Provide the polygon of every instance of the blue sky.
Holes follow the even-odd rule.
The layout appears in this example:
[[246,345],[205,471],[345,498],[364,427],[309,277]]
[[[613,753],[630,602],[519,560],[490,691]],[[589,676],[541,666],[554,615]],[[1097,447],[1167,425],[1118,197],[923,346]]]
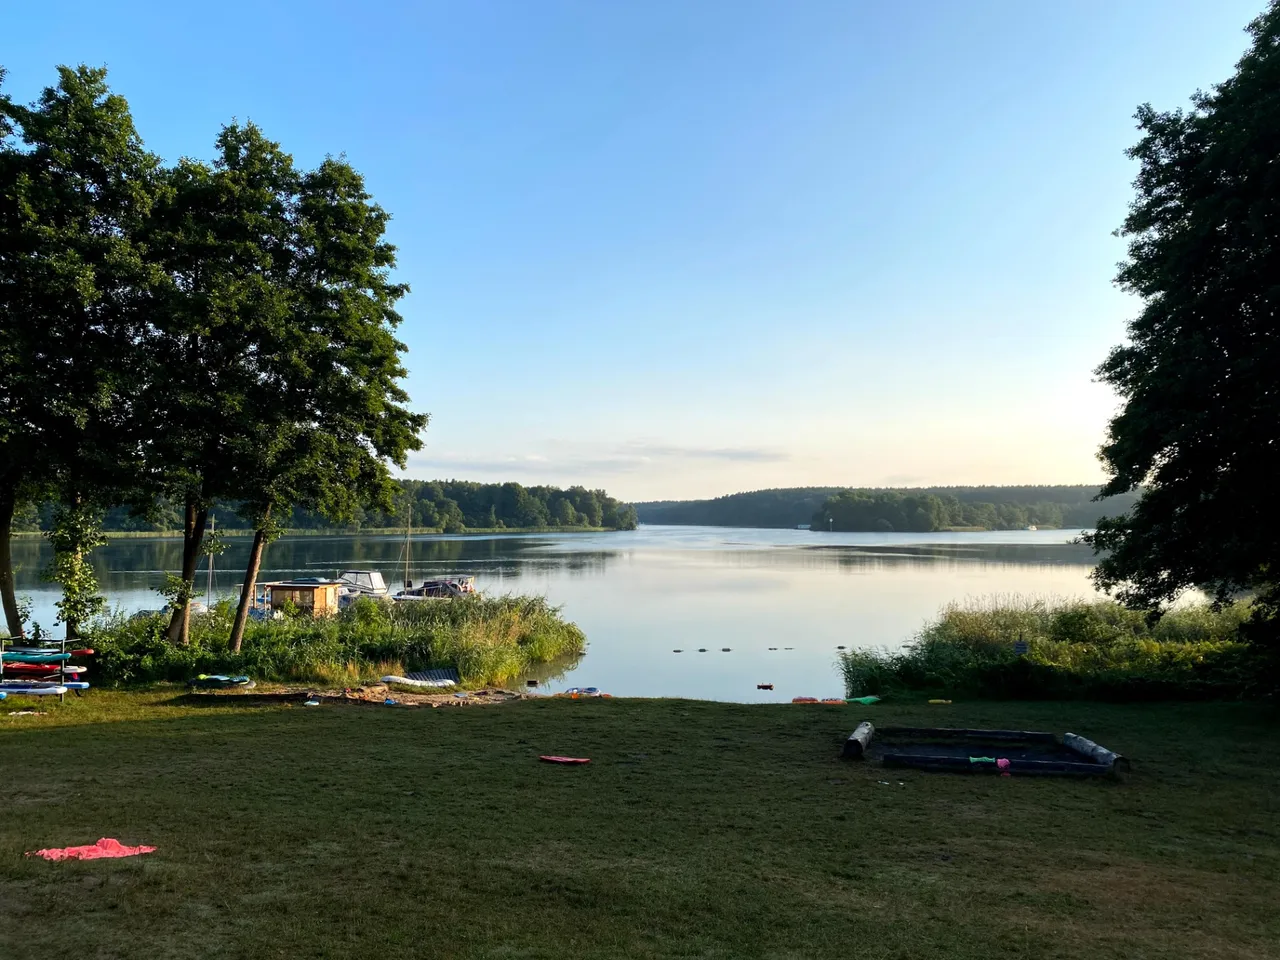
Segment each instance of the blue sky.
[[106,64],[149,146],[166,158],[208,157],[220,123],[251,118],[307,165],[344,152],[391,214],[402,276],[413,288],[402,309],[414,406],[433,415],[425,449],[411,460],[409,475],[601,486],[627,499],[704,496],[774,485],[1092,482],[1102,477],[1095,455],[1115,399],[1091,377],[1137,305],[1110,285],[1123,244],[1111,235],[1129,203],[1134,107],[1145,100],[1167,109],[1231,73],[1262,0],[1077,0],[1067,3],[804,0],[379,3],[2,3],[9,93],[29,101],[63,63]]

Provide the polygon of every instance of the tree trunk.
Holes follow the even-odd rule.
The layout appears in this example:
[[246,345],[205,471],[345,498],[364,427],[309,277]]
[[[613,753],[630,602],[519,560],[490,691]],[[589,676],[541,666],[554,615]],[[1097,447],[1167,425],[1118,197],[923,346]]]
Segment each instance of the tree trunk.
[[240,652],[250,604],[256,593],[256,583],[266,542],[266,533],[265,524],[268,517],[264,516],[262,521],[263,525],[256,529],[230,640],[231,649],[235,652]]
[[8,634],[13,637],[21,637],[23,633],[23,625],[19,612],[16,597],[11,551],[12,523],[16,506],[16,494],[11,488],[0,489],[0,593]]
[[189,499],[185,508],[183,557],[181,577],[186,587],[187,596],[173,612],[167,633],[170,642],[185,644],[189,643],[190,605],[190,594],[192,590],[208,513],[207,507],[198,507]]

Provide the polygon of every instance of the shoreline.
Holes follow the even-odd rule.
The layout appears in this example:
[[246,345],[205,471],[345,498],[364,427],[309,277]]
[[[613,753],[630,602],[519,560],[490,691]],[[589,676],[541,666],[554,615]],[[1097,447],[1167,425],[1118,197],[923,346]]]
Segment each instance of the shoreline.
[[[471,528],[449,533],[438,527],[425,527],[413,530],[413,535],[462,537],[476,535],[550,533],[596,533],[621,532],[623,528],[583,526],[539,526],[535,527],[509,527]],[[314,536],[403,536],[406,532],[400,528],[366,528],[312,529],[301,528],[283,530],[277,539]],[[102,535],[109,540],[120,539],[182,539],[182,530],[156,530],[152,531],[104,531]],[[235,538],[252,538],[256,532],[251,529],[218,529],[218,537]],[[15,539],[38,539],[44,537],[45,531],[14,531],[11,536]]]

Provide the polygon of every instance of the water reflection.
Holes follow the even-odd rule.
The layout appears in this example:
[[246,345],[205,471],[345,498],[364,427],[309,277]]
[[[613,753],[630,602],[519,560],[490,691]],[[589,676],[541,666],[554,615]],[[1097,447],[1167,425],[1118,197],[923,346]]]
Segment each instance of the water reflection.
[[[1089,550],[1070,541],[1076,531],[914,535],[846,534],[679,527],[644,527],[629,533],[413,538],[410,578],[453,572],[473,574],[481,591],[544,594],[585,630],[591,646],[581,662],[549,668],[539,689],[594,685],[619,695],[674,695],[750,701],[841,693],[833,664],[837,646],[898,647],[947,602],[994,594],[1091,596]],[[383,536],[286,537],[268,547],[262,578],[332,575],[344,567],[378,568],[391,584],[404,579],[404,538]],[[114,539],[92,558],[112,605],[128,610],[159,607],[158,585],[181,563],[181,543],[174,539]],[[32,597],[36,620],[51,626],[57,592],[38,575],[49,562],[48,545],[32,538],[14,544],[18,591]],[[236,538],[216,561],[215,594],[230,593],[239,584],[250,541]],[[774,683],[774,692],[755,690],[759,682]],[[202,571],[197,591],[203,595],[207,581]]]

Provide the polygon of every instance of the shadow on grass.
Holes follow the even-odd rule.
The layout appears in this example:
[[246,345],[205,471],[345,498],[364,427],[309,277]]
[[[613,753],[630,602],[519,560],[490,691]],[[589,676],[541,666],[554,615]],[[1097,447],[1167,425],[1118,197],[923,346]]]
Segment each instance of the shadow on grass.
[[[313,696],[306,691],[298,692],[219,694],[197,692],[185,692],[161,701],[156,705],[172,707],[217,708],[237,707],[242,708],[258,708],[294,704],[302,704]],[[321,701],[359,703],[365,701],[349,700],[345,701],[341,698],[318,697]]]

